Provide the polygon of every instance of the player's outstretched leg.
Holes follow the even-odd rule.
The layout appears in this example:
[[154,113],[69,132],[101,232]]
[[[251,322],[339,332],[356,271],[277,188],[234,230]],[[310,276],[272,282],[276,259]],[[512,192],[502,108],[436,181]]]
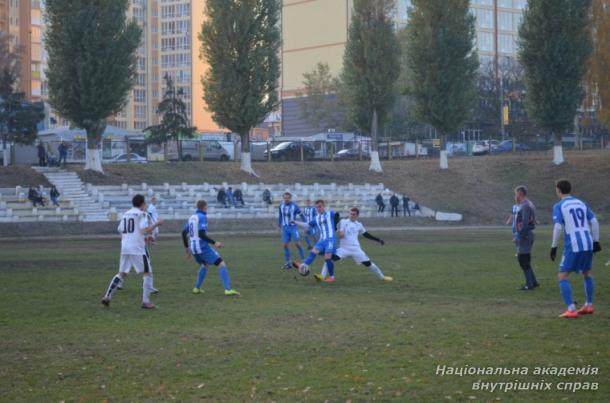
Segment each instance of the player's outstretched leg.
[[334,272],[334,263],[331,257],[329,257],[325,256],[325,265],[328,272],[328,276],[324,278],[323,282],[332,283],[335,281]]
[[361,263],[365,266],[368,267],[371,272],[380,279],[386,282],[390,282],[393,281],[393,278],[389,276],[385,276],[378,266],[373,262],[369,260]]
[[112,296],[113,292],[117,289],[118,286],[123,284],[122,276],[121,273],[116,273],[118,274],[114,275],[103,298],[102,297],[101,303],[106,306],[109,306]]
[[144,309],[154,309],[157,307],[150,301],[150,297],[152,285],[152,278],[150,273],[144,273],[143,278],[143,286],[142,284],[143,292],[142,303],[141,307]]
[[586,301],[584,305],[578,310],[578,314],[594,314],[593,303],[594,290],[595,286],[593,278],[589,274],[589,272],[584,272],[583,275],[584,284]]
[[559,285],[561,294],[565,304],[567,305],[567,310],[562,314],[558,317],[565,318],[577,318],[578,314],[576,311],[575,304],[573,303],[571,285],[569,280],[566,275],[559,278]]
[[198,274],[195,285],[192,292],[195,294],[199,294],[205,292],[201,289],[207,273],[207,268],[205,265],[201,265]]
[[239,296],[240,294],[239,292],[231,288],[229,272],[224,261],[223,261],[218,265],[219,269],[219,275],[224,287],[224,294],[227,296]]

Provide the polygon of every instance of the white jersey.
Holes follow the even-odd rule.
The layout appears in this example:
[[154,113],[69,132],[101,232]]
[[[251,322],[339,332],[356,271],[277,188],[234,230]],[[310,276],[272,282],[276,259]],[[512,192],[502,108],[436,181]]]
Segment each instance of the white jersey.
[[[151,204],[149,204],[147,209],[149,220],[149,224],[152,225],[156,224],[158,221],[158,213],[155,205]],[[152,233],[153,237],[156,237],[159,233],[159,227],[156,227]]]
[[145,235],[143,230],[149,226],[147,211],[146,212],[134,207],[123,214],[119,224],[117,230],[122,236],[121,247],[121,255],[146,255],[146,250]]
[[366,231],[363,225],[358,221],[352,221],[346,218],[340,220],[339,224],[338,229],[343,232],[344,236],[340,240],[340,247],[345,248],[361,248],[359,242],[358,237]]

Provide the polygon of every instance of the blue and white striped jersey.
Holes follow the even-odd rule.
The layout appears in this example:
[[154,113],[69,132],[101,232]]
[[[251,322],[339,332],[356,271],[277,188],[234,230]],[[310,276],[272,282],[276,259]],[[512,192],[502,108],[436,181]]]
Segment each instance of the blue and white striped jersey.
[[564,253],[575,253],[593,250],[593,239],[589,222],[596,217],[586,204],[578,199],[570,196],[563,199],[554,205],[553,212],[553,223],[563,225],[564,231]]
[[321,241],[324,240],[335,239],[335,215],[334,211],[330,210],[323,213],[318,213],[314,219],[308,223],[311,227],[315,227],[319,232]]
[[206,213],[198,209],[188,220],[188,221],[185,225],[184,229],[187,230],[189,239],[189,246],[192,254],[201,254],[203,249],[208,245],[207,241],[200,239],[199,235],[199,231],[207,231],[208,227],[207,217]]
[[282,202],[279,206],[279,217],[278,222],[279,226],[287,226],[291,225],[290,223],[296,220],[296,217],[300,215],[302,218],[302,213],[297,204],[293,202],[286,203]]
[[304,221],[308,223],[309,223],[314,220],[317,215],[317,212],[315,207],[309,206],[310,207],[305,207],[303,212],[305,219]]

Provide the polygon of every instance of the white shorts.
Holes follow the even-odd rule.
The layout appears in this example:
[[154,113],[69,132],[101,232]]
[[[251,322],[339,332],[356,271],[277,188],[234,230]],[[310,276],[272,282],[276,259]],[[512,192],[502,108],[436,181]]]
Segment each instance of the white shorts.
[[150,263],[150,258],[146,255],[133,255],[121,254],[120,259],[120,265],[119,272],[124,273],[129,273],[132,267],[134,268],[137,273],[152,273],[152,267]]
[[350,257],[357,263],[362,263],[370,260],[369,258],[362,249],[356,246],[345,247],[341,246],[336,250],[336,255],[342,259]]

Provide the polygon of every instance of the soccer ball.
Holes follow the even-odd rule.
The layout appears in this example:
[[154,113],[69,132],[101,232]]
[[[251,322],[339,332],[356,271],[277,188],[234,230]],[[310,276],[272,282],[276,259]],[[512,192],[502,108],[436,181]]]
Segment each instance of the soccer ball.
[[298,273],[302,276],[306,276],[310,274],[309,266],[303,263],[298,267]]

